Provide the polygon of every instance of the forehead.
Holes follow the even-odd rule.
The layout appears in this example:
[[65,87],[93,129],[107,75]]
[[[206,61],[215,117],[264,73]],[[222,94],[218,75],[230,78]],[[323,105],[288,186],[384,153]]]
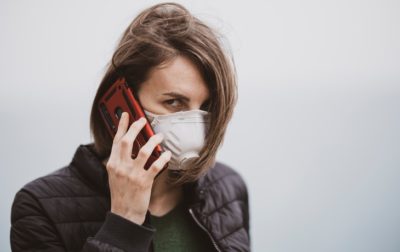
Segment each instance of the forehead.
[[157,94],[157,96],[162,96],[163,93],[170,92],[177,92],[195,101],[202,102],[209,98],[209,91],[206,84],[197,67],[191,60],[184,56],[178,56],[161,67],[157,67],[151,70],[147,79],[142,87]]

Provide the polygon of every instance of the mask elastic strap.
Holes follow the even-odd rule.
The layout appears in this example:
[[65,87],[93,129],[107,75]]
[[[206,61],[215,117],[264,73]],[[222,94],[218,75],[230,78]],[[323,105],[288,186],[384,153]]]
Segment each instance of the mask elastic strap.
[[150,123],[152,123],[156,117],[157,115],[154,114],[144,109],[143,110],[145,114],[147,118],[148,117],[149,120],[150,118]]

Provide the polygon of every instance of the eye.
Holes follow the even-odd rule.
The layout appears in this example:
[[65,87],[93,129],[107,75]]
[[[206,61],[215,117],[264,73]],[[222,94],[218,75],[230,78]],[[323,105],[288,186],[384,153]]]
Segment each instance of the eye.
[[181,100],[179,99],[170,99],[163,102],[170,106],[174,107],[178,107],[182,105],[183,105]]

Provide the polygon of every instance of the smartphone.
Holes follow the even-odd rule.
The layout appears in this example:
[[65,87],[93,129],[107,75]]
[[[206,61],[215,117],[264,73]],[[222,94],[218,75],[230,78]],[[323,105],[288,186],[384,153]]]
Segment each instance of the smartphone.
[[[147,121],[145,125],[137,136],[133,144],[132,153],[132,158],[136,158],[137,155],[140,149],[149,139],[149,138],[155,134],[147,118],[139,101],[134,94],[132,89],[131,89],[123,76],[114,82],[101,98],[98,104],[98,108],[108,131],[113,140],[118,128],[119,121],[123,112],[127,112],[129,115],[129,126],[135,121],[143,117],[145,117]],[[158,159],[164,150],[160,144],[158,144],[148,159],[144,167],[147,170],[156,159]],[[168,167],[168,162],[163,168],[164,169]]]

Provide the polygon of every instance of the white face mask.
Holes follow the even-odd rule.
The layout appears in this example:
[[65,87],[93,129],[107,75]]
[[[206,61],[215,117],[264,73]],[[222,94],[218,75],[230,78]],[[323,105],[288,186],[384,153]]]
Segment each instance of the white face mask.
[[176,170],[187,169],[195,159],[199,157],[199,153],[203,146],[205,141],[205,137],[208,131],[209,116],[209,112],[202,110],[194,109],[196,110],[183,111],[162,115],[157,115],[145,110],[144,111],[155,133],[163,132],[164,138],[161,144],[165,150],[171,151],[172,155],[168,165],[168,169]]

